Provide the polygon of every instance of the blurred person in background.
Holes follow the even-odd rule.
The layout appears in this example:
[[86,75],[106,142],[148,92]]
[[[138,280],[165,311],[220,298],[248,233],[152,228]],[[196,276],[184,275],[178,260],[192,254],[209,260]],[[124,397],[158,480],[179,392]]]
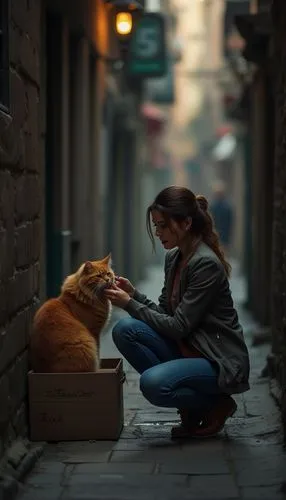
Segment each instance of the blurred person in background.
[[210,205],[210,212],[213,218],[216,231],[217,231],[222,245],[225,251],[229,254],[231,248],[233,231],[234,219],[234,213],[232,205],[227,196],[225,183],[219,180],[214,183],[212,190],[213,192],[213,199]]

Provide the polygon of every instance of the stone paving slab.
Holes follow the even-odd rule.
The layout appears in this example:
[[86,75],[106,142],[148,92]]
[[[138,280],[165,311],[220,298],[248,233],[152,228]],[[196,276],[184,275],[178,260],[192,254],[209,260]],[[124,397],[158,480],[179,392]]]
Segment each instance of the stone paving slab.
[[[149,404],[139,392],[138,376],[125,360],[124,365],[128,381],[124,385],[125,425],[119,441],[90,441],[48,444],[42,458],[25,482],[19,500],[180,500],[238,499],[243,500],[280,500],[285,497],[286,485],[286,466],[279,412],[269,394],[268,379],[259,378],[270,346],[266,345],[251,347],[251,333],[256,325],[246,311],[240,310],[239,315],[244,328],[251,357],[251,390],[244,394],[235,396],[238,406],[235,416],[227,422],[224,431],[212,439],[175,442],[170,439],[171,426],[179,420],[176,410],[156,408]],[[162,271],[155,267],[140,289],[152,299],[156,299],[160,291]],[[114,345],[109,330],[103,340],[102,357],[116,357],[120,356]],[[243,278],[237,275],[230,281],[234,297],[243,300]],[[125,312],[116,314],[116,318],[124,316]]]
[[53,485],[46,486],[36,487],[24,487],[20,488],[20,490],[18,494],[17,499],[26,500],[60,500],[63,493],[64,489],[56,483]]
[[166,500],[185,498],[193,499],[196,498],[215,498],[219,499],[234,498],[238,498],[238,491],[230,475],[222,476],[219,482],[211,476],[207,476],[207,479],[202,482],[201,478],[195,477],[190,479],[186,476],[181,475],[169,476],[164,477],[164,483],[160,476],[150,476],[148,479],[148,484],[142,482],[142,479],[134,476],[125,476],[122,479],[116,476],[101,476],[91,482],[87,482],[88,478],[79,483],[74,483],[67,487],[62,497],[64,499],[92,498],[105,499],[142,499],[146,500],[150,498],[160,498]]
[[202,476],[210,475],[214,475],[231,474],[231,469],[230,464],[228,464],[224,457],[216,457],[213,453],[213,455],[208,454],[207,456],[204,456],[199,459],[194,456],[190,458],[183,460],[178,459],[175,463],[173,460],[160,460],[159,470],[161,474],[176,474],[199,475],[203,483],[204,479]]
[[280,487],[279,485],[275,485],[273,486],[249,487],[245,488],[241,488],[241,498],[244,499],[250,500],[254,499],[267,500],[273,500],[271,499],[280,500],[285,500],[285,493],[282,492]]
[[255,486],[267,486],[283,484],[285,479],[286,463],[285,457],[281,459],[280,455],[273,456],[269,457],[266,453],[265,456],[261,458],[250,459],[246,460],[234,460],[233,462],[235,467],[237,484],[244,487]]
[[192,494],[196,496],[196,498],[213,499],[222,499],[239,498],[239,492],[237,487],[235,483],[235,480],[231,474],[223,474],[225,475],[216,476],[210,475],[201,477],[199,476],[191,477],[190,482],[190,487]]
[[66,442],[47,446],[43,461],[44,462],[49,461],[67,463],[98,463],[107,462],[111,455],[114,444],[113,441],[88,442],[82,441],[84,442]]
[[81,464],[76,465],[73,470],[73,476],[80,475],[99,475],[106,474],[110,475],[115,474],[115,475],[134,474],[154,474],[156,467],[156,463],[152,460],[150,463],[146,462],[144,463],[140,462],[136,463],[132,462],[110,463],[93,464],[89,463]]

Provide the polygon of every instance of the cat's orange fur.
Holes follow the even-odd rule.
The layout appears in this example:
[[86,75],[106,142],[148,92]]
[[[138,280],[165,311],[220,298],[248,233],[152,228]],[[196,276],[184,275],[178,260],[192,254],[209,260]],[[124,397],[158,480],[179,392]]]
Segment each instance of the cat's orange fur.
[[[100,287],[114,281],[114,274],[110,267],[110,255],[99,261],[87,262],[80,267],[76,273],[67,277],[62,286],[60,297],[47,300],[39,309],[34,317],[33,328],[30,340],[30,349],[32,369],[36,372],[49,373],[92,372],[97,370],[100,366],[99,346],[101,331],[108,321],[111,310],[111,304],[100,292]],[[94,293],[97,289],[98,294]]]

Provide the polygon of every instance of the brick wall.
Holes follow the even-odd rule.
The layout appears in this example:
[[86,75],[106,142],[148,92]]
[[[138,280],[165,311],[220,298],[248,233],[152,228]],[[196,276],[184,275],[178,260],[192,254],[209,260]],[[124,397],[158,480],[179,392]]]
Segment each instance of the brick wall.
[[39,264],[41,241],[41,208],[43,196],[41,190],[41,172],[42,166],[39,122],[40,60],[41,0],[11,0],[10,25],[10,114],[6,115],[0,111],[0,402],[0,457],[15,437],[26,433],[27,422],[26,413],[27,375],[28,363],[27,345],[32,317],[39,297]]

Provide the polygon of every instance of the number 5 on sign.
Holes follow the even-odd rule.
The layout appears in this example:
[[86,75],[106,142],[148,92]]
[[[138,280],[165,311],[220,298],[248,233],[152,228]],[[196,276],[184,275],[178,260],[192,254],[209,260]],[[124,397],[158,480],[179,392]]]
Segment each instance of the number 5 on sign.
[[138,57],[145,59],[146,58],[152,58],[157,55],[160,49],[160,33],[158,33],[158,27],[155,25],[150,27],[146,26],[141,28],[136,35],[136,42],[135,40],[136,47],[135,49]]
[[127,60],[127,68],[129,75],[133,77],[146,78],[165,76],[167,69],[166,39],[165,32],[165,20],[161,13],[145,13],[139,21],[131,38],[130,48]]

